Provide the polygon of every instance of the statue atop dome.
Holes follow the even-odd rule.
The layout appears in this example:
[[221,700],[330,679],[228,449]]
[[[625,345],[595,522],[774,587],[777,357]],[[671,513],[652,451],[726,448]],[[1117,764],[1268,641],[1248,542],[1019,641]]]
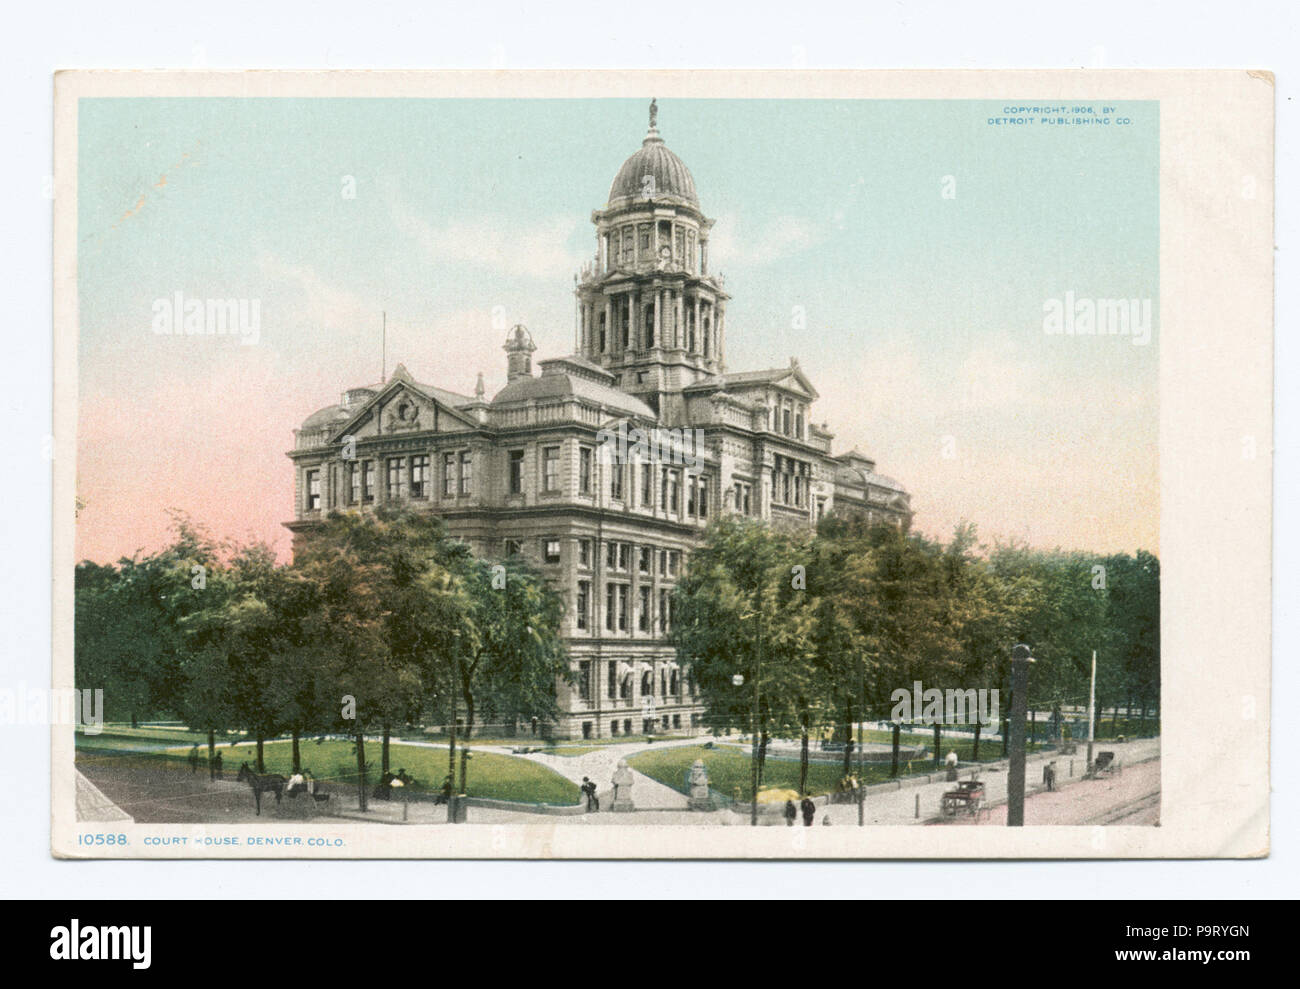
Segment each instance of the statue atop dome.
[[657,104],[655,98],[652,98],[649,107],[649,127],[652,131],[657,129],[657,113],[658,115]]

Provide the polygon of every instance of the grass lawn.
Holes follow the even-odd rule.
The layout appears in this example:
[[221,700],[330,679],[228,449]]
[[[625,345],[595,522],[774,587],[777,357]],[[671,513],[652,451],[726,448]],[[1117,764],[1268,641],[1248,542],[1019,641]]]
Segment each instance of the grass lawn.
[[[530,760],[477,751],[471,755],[468,767],[468,795],[524,803],[567,805],[578,803],[579,787],[551,770]],[[355,749],[351,741],[328,739],[318,744],[313,737],[300,742],[302,765],[313,772],[318,781],[355,786],[357,781]],[[447,773],[447,750],[390,743],[390,765],[394,772],[403,767],[417,782],[416,790],[438,790]],[[267,741],[264,746],[265,769],[269,773],[290,774],[292,765],[292,748],[288,740]],[[255,764],[256,744],[243,741],[232,747],[220,747],[225,774],[230,779],[244,761]],[[367,740],[368,785],[377,784],[380,774],[380,743]],[[100,747],[101,736],[88,738],[79,745],[80,752],[92,756],[95,750],[120,748],[111,744]],[[182,751],[147,756],[184,764],[187,753]],[[200,772],[206,772],[206,748],[200,745]]]
[[[628,762],[632,767],[652,778],[683,793],[688,793],[687,774],[695,759],[703,759],[708,773],[711,787],[725,796],[734,796],[738,788],[741,800],[747,800],[751,789],[751,762],[748,750],[727,746],[707,749],[701,746],[681,746],[650,751],[635,754]],[[779,760],[768,757],[764,763],[763,787],[798,789],[800,763],[796,760]],[[838,762],[810,761],[808,771],[808,790],[813,796],[832,792],[842,777],[842,764]],[[888,779],[890,766],[864,766],[867,783]]]

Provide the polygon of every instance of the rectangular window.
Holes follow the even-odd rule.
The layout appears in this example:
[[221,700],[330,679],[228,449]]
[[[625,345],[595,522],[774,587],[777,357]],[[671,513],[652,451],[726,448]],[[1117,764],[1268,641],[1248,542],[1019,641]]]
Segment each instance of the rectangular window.
[[509,454],[508,472],[509,480],[509,494],[518,495],[523,493],[524,450],[511,450]]
[[387,458],[386,483],[386,499],[391,500],[401,500],[405,494],[404,473],[405,461],[403,457]]
[[673,469],[669,471],[669,486],[667,504],[668,511],[673,514],[679,513],[680,507],[681,471]]
[[353,462],[348,466],[348,470],[350,477],[350,504],[357,505],[361,503],[362,497],[362,472],[360,463]]
[[623,228],[622,233],[622,258],[624,262],[631,262],[633,258],[634,248],[634,227],[628,226]]
[[647,463],[642,465],[641,503],[642,507],[652,508],[654,499],[653,468],[651,464]]
[[687,491],[687,514],[693,517],[697,514],[697,504],[698,486],[697,479],[693,476],[686,477]]
[[586,568],[590,568],[592,560],[591,555],[591,539],[578,539],[578,558],[579,566]]
[[638,630],[645,632],[649,632],[651,625],[651,588],[647,586],[641,586],[639,589],[639,599]]
[[801,440],[804,436],[803,416],[802,412],[797,412],[795,418],[795,436]]
[[790,435],[792,430],[791,423],[791,409],[787,406],[782,409],[782,432],[786,435]]
[[606,567],[611,570],[617,569],[617,556],[618,550],[617,543],[613,542],[606,542]]
[[579,449],[579,492],[585,495],[590,495],[592,491],[593,449],[582,445]]
[[606,587],[605,618],[605,626],[608,631],[614,631],[616,623],[616,585],[610,582]]
[[459,489],[460,495],[465,496],[471,494],[472,488],[472,452],[466,451],[460,454],[459,462],[460,466]]
[[708,501],[709,479],[708,475],[703,475],[698,478],[699,493],[698,494],[698,516],[703,519],[708,518]]
[[627,543],[620,543],[618,546],[618,569],[622,571],[627,571],[630,566],[630,561],[631,545]]
[[550,564],[555,564],[560,562],[561,556],[561,545],[559,539],[549,539],[543,540],[543,558],[545,563]]
[[410,493],[413,498],[423,498],[428,496],[429,457],[425,455],[417,455],[411,457]]
[[314,511],[320,509],[321,497],[320,470],[311,470],[306,472],[306,507],[308,511]]
[[585,701],[590,701],[591,697],[591,661],[579,661],[578,680],[578,689],[579,697]]
[[628,618],[629,598],[629,586],[625,584],[617,584],[618,629],[621,631],[627,631],[629,626]]
[[451,453],[447,453],[443,455],[443,498],[450,498],[454,496],[456,479],[456,470],[455,466],[456,462],[455,454]]
[[649,224],[644,224],[639,227],[640,248],[642,258],[651,256],[651,228]]
[[671,598],[667,589],[661,589],[659,593],[659,632],[666,633],[669,628],[669,619],[671,604]]
[[[617,664],[613,661],[607,661],[607,697],[610,699],[615,699],[617,695]],[[613,734],[618,734],[618,722],[612,722]]]
[[559,463],[560,449],[557,445],[543,448],[543,491],[548,492],[555,492],[559,490]]
[[373,503],[375,499],[375,461],[371,460],[364,460],[362,466],[363,475],[362,478],[362,502],[366,504]]
[[641,574],[650,574],[652,569],[652,559],[653,551],[651,547],[647,546],[641,546],[638,551],[638,569]]
[[612,499],[621,501],[624,497],[624,465],[616,462],[611,464],[610,485],[610,494]]
[[576,628],[583,630],[589,629],[590,594],[591,584],[589,580],[578,581],[575,605],[576,619]]
[[513,557],[522,554],[522,544],[519,540],[507,539],[504,543],[504,551],[506,557]]

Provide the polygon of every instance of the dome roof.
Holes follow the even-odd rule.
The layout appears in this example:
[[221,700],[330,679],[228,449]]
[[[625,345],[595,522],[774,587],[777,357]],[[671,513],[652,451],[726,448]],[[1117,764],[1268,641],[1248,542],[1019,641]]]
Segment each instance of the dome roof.
[[347,412],[343,406],[335,404],[326,407],[310,415],[302,424],[302,430],[307,431],[324,428],[336,421],[347,418]]
[[[641,148],[625,161],[614,180],[609,193],[609,202],[625,198],[644,198],[648,192],[654,196],[673,196],[685,200],[698,208],[699,202],[693,177],[683,161],[665,145],[653,123]],[[647,176],[652,177],[653,185],[646,181]]]

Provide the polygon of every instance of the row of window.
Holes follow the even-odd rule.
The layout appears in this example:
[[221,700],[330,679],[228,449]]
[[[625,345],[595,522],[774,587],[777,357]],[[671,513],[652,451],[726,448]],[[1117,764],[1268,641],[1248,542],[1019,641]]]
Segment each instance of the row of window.
[[[682,715],[674,714],[670,716],[665,714],[661,718],[643,717],[641,721],[640,733],[648,735],[660,731],[680,730],[683,726]],[[611,720],[610,725],[610,737],[633,734],[633,719],[627,718],[620,720]],[[595,738],[595,727],[591,721],[582,721],[581,726],[583,739]],[[690,714],[690,727],[697,730],[702,722],[699,712]]]
[[[697,320],[697,298],[669,291],[664,295],[659,318],[662,339],[656,336],[655,301],[642,302],[640,313],[641,335],[645,349],[667,345],[681,339],[679,321],[685,328],[684,348],[691,353],[701,352],[705,358],[711,357],[714,345],[713,322],[713,307],[711,303],[699,303]],[[591,324],[593,311],[596,330],[596,351],[601,354],[609,353],[611,338],[616,339],[618,349],[627,350],[632,347],[633,314],[631,293],[625,293],[612,299],[609,309],[584,307],[581,313],[584,347],[591,349]],[[680,314],[678,307],[679,299],[682,304]],[[614,333],[610,333],[610,319]]]
[[770,407],[769,414],[769,428],[773,431],[802,440],[806,438],[804,430],[806,406],[802,403],[796,404],[787,398]]
[[[610,572],[629,572],[634,548],[633,543],[610,541],[605,544],[605,566]],[[681,551],[673,549],[659,549],[659,573],[661,577],[674,578],[680,573]],[[557,564],[561,562],[562,541],[557,537],[544,537],[541,541],[541,557],[544,563]],[[655,548],[648,545],[635,547],[638,573],[649,575],[653,572]],[[592,550],[593,544],[590,538],[576,539],[577,549],[577,564],[580,569],[591,569],[593,556]],[[505,556],[521,555],[524,549],[522,540],[506,539],[504,545]]]
[[811,465],[807,462],[776,454],[772,471],[772,502],[792,507],[807,507],[811,481]]
[[[653,698],[657,693],[662,699],[692,697],[697,696],[697,687],[688,673],[679,674],[679,670],[660,667],[657,679],[653,670],[641,669],[639,680],[640,691],[634,696],[640,698]],[[605,695],[608,699],[634,699],[633,688],[637,680],[636,676],[632,671],[634,663],[615,660],[606,660]],[[598,661],[579,661],[577,682],[578,696],[585,701],[592,701]]]
[[627,265],[640,261],[658,261],[666,247],[672,253],[670,258],[690,271],[697,271],[696,234],[694,230],[663,220],[656,223],[624,224],[620,229],[608,231],[603,238],[606,271],[615,263]]
[[[667,634],[672,628],[673,601],[671,588],[660,588],[658,592],[658,609],[652,610],[653,590],[648,584],[637,587],[637,599],[635,617],[636,631],[649,634],[656,626],[659,634]],[[633,617],[630,612],[632,585],[626,582],[608,581],[605,586],[604,627],[606,631],[613,633],[630,631]],[[577,583],[574,608],[576,628],[589,631],[594,625],[593,606],[593,581],[581,578]]]
[[[608,465],[610,498],[633,505],[628,480],[639,471],[639,506],[654,509],[658,487],[658,504],[670,514],[681,514],[684,488],[686,516],[702,520],[708,518],[710,477],[706,474],[685,475],[681,468],[616,463]],[[385,499],[426,498],[431,494],[430,457],[426,455],[384,457]],[[469,496],[473,491],[474,457],[469,450],[441,454],[442,498]],[[376,499],[376,459],[367,459],[347,462],[345,487],[349,505],[372,505]],[[561,446],[541,447],[541,491],[548,494],[560,492]],[[579,448],[578,493],[590,496],[594,491],[595,448],[583,445]],[[524,494],[524,449],[508,450],[508,489],[511,496]],[[305,473],[304,509],[314,512],[322,507],[322,473],[318,467]]]

